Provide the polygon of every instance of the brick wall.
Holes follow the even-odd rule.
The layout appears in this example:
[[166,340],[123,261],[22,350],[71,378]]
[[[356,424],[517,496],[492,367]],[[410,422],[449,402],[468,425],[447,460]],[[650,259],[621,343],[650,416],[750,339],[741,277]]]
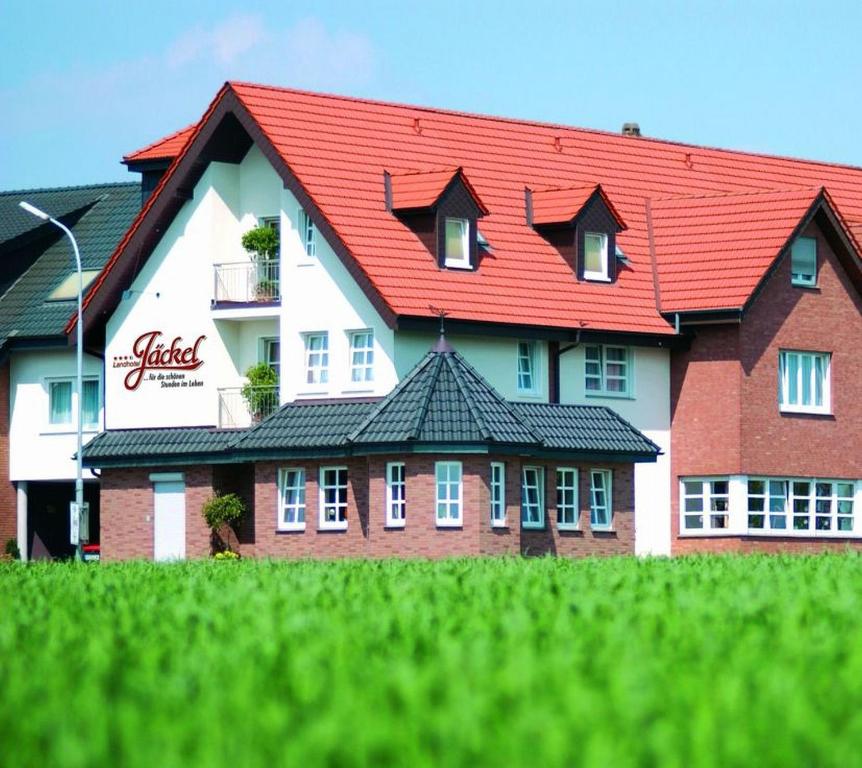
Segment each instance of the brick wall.
[[[858,479],[862,473],[862,365],[856,347],[862,335],[862,301],[819,227],[812,223],[803,234],[818,239],[818,287],[812,289],[792,287],[789,256],[776,267],[739,326],[703,326],[697,329],[690,350],[672,354],[672,553],[738,551],[817,551],[855,546],[845,540],[783,539],[768,537],[679,538],[679,478],[685,476],[737,474]],[[832,414],[827,416],[780,413],[778,403],[778,357],[780,348],[832,352]]]
[[[262,462],[254,465],[253,541],[242,541],[239,548],[244,556],[271,557],[431,557],[518,554],[557,554],[567,556],[634,553],[634,494],[632,465],[575,465],[579,470],[580,532],[561,532],[556,529],[556,464],[546,463],[546,528],[542,531],[522,531],[520,521],[520,460],[509,457],[475,456],[445,457],[462,462],[463,526],[456,528],[437,528],[435,514],[436,491],[433,456],[416,455],[405,457],[379,456],[328,462],[324,465],[348,467],[348,526],[346,531],[318,531],[320,461]],[[102,475],[102,550],[104,559],[153,558],[153,485],[149,478],[154,469],[105,470]],[[215,485],[224,491],[229,473],[208,467],[179,467],[186,477],[186,545],[188,557],[206,557],[210,551],[209,533],[201,518],[201,508]],[[306,530],[286,533],[277,529],[278,467],[302,466],[306,473]],[[589,470],[593,467],[613,470],[614,531],[594,532],[589,529]],[[407,503],[405,528],[387,528],[385,513],[386,486],[385,469],[388,461],[406,462]],[[490,520],[490,462],[497,460],[506,463],[506,490],[507,528],[492,528]]]
[[[0,547],[4,546],[6,541],[17,536],[17,498],[15,486],[9,479],[10,458],[9,453],[10,390],[10,365],[8,359],[0,368],[0,465],[2,469],[0,473]],[[25,543],[19,541],[19,547],[23,550]]]

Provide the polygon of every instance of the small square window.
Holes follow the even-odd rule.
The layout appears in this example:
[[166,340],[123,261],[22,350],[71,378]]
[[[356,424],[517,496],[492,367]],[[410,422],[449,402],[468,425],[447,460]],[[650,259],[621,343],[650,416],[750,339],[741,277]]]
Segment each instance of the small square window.
[[817,242],[815,238],[807,237],[797,237],[791,248],[791,277],[793,285],[804,286],[815,286],[817,271]]
[[586,232],[584,238],[584,268],[583,275],[585,280],[609,281],[608,267],[608,236],[604,233],[596,233]]
[[445,218],[445,253],[444,266],[451,268],[471,269],[470,256],[470,244],[469,240],[470,226],[469,220],[457,218]]

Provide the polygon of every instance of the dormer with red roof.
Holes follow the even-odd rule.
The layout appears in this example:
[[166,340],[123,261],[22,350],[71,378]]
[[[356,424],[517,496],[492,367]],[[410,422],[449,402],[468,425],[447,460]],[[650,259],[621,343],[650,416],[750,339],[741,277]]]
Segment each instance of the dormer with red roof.
[[446,169],[392,174],[384,172],[384,183],[387,208],[411,229],[428,249],[441,268],[450,269],[473,270],[478,269],[478,220],[489,212],[468,180],[461,167]]
[[616,240],[618,233],[626,229],[626,224],[600,185],[593,184],[570,188],[526,189],[527,223],[532,226],[557,248],[570,265],[579,280],[602,282],[614,282],[617,276]]

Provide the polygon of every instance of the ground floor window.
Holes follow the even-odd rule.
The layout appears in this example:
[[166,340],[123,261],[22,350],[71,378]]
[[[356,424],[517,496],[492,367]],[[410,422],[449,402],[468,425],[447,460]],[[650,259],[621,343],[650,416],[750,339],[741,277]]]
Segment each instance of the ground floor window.
[[279,530],[305,530],[305,470],[301,468],[286,468],[279,470],[278,481],[279,488],[278,525]]
[[501,462],[491,462],[490,469],[490,501],[491,525],[495,527],[502,527],[506,525],[505,492],[505,464]]
[[386,525],[390,527],[404,527],[406,519],[406,493],[405,464],[401,462],[389,462],[386,467]]
[[683,484],[682,504],[683,512],[683,522],[685,530],[707,531],[714,531],[725,530],[729,527],[729,478],[692,479],[685,480]]
[[610,470],[590,470],[590,491],[591,527],[596,530],[609,530],[612,526],[612,474]]
[[522,519],[523,528],[544,528],[544,471],[542,467],[526,466],[522,468],[522,491],[521,495]]
[[436,522],[438,527],[456,527],[463,525],[462,508],[462,463],[455,461],[441,461],[435,463],[436,495]]
[[347,495],[348,472],[347,467],[320,467],[320,510],[319,525],[320,529],[342,530],[347,528]]
[[557,514],[557,528],[562,529],[576,529],[578,522],[578,495],[577,491],[578,475],[577,470],[573,468],[558,468],[556,474],[556,486],[557,500],[556,504]]

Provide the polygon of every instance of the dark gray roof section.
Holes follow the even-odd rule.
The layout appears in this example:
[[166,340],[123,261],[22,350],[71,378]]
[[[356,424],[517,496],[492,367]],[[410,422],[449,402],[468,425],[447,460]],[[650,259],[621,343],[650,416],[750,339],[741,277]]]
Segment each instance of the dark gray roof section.
[[0,243],[0,256],[21,261],[21,269],[0,297],[0,346],[11,339],[56,337],[64,341],[64,328],[76,306],[75,300],[49,302],[46,297],[75,270],[74,255],[69,241],[57,228],[34,217],[17,207],[20,200],[26,200],[70,226],[77,240],[84,270],[94,270],[102,268],[140,208],[140,185],[136,183],[118,183],[53,190],[27,190],[0,193],[0,235],[12,235]]
[[103,431],[84,447],[84,454],[87,464],[91,466],[99,466],[101,461],[135,457],[160,457],[164,458],[219,453],[230,447],[242,432],[235,430],[221,430],[211,427],[190,428],[136,429]]
[[644,454],[661,452],[659,447],[611,409],[603,406],[563,405],[558,404],[513,402],[511,407],[542,436],[544,447],[551,449],[584,452]]
[[83,449],[86,466],[126,466],[208,462],[217,463],[250,461],[265,458],[364,455],[371,453],[443,452],[513,452],[535,456],[562,455],[625,461],[654,461],[661,449],[607,407],[507,402],[453,350],[443,349],[430,352],[387,397],[376,401],[295,402],[284,406],[257,426],[239,431],[208,428],[125,430],[102,433]]

